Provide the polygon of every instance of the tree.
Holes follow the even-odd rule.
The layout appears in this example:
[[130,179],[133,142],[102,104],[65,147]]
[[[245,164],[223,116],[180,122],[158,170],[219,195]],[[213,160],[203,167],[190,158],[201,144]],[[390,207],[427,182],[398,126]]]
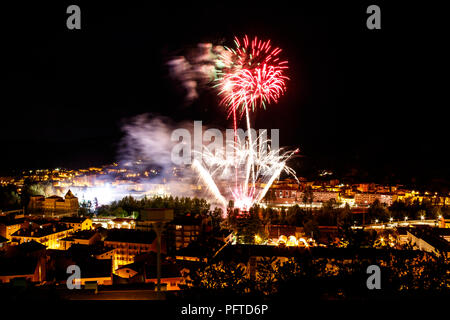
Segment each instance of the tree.
[[275,192],[277,191],[270,189],[269,189],[263,199],[264,199],[265,202],[268,203],[276,200],[276,196]]
[[255,235],[264,235],[264,226],[262,221],[258,215],[257,208],[253,207],[247,212],[243,212],[241,213],[237,210],[229,210],[227,221],[227,227],[231,229],[235,233],[236,237],[237,243],[248,244],[255,244]]
[[254,284],[254,288],[251,288],[256,292],[261,293],[264,295],[271,295],[277,291],[277,273],[279,268],[279,264],[276,257],[264,257],[257,261],[256,268],[256,278]]
[[337,207],[337,203],[335,199],[331,199],[321,205],[323,206],[322,207],[318,213],[318,221],[320,225],[327,225],[332,226],[337,225],[337,218],[339,211]]
[[211,220],[211,224],[213,231],[219,231],[220,229],[221,224],[223,221],[223,211],[221,208],[217,208],[217,206],[214,210],[210,211],[209,210],[208,216],[209,216]]
[[31,196],[40,195],[45,195],[44,185],[35,183],[29,178],[25,178],[23,186],[21,192],[21,203],[22,207],[24,207],[26,212],[28,209],[28,205],[30,201]]
[[116,217],[127,217],[128,215],[127,210],[126,212],[123,208],[119,207],[117,208],[111,212],[112,215]]
[[17,188],[16,187],[12,185],[7,185],[9,186],[4,186],[0,187],[0,208],[8,210],[9,209],[19,209],[21,205],[21,199],[17,192]]
[[242,264],[234,262],[228,262],[221,261],[213,263],[206,264],[199,269],[193,272],[191,272],[184,278],[188,287],[186,292],[191,296],[192,292],[200,291],[208,295],[214,294],[231,295],[243,295],[249,289],[249,280],[247,268]]
[[368,210],[368,216],[369,216],[371,220],[379,220],[381,221],[386,219],[388,215],[386,208],[382,205],[378,199],[375,199],[375,200],[370,206]]
[[305,234],[312,237],[312,238],[317,240],[319,236],[319,227],[318,229],[319,224],[315,218],[316,217],[310,216],[303,224]]
[[81,215],[89,215],[91,213],[92,203],[90,200],[83,200],[80,202],[79,213]]
[[311,186],[309,186],[304,190],[302,200],[305,205],[310,204],[310,213],[312,210],[312,204],[314,199],[314,195]]
[[352,212],[350,207],[348,203],[346,203],[344,207],[340,211],[337,218],[337,223],[338,229],[342,229],[343,230],[351,228],[352,222]]
[[291,225],[300,226],[303,224],[304,218],[304,212],[297,204],[293,206],[292,206],[287,209],[287,215],[286,219],[288,224]]

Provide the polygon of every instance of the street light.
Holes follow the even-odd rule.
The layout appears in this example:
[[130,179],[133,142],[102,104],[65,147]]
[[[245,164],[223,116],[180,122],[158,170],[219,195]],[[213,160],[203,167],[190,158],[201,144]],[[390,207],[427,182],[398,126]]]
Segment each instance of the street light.
[[425,218],[422,214],[421,219],[422,220],[426,219]]
[[153,228],[156,233],[157,247],[157,292],[159,293],[161,290],[161,236],[164,226],[168,222],[174,219],[173,209],[142,209],[140,216],[141,221],[143,220],[144,224],[147,223],[153,225]]

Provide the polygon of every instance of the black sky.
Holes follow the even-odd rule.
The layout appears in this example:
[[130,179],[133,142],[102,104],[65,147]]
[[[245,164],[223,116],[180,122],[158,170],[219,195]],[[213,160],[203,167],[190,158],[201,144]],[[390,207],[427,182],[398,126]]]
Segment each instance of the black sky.
[[[170,2],[160,4],[114,3],[103,1],[67,1],[51,3],[22,2],[4,7],[2,18],[4,36],[2,40],[3,57],[1,108],[0,140],[2,153],[0,162],[1,172],[28,167],[82,167],[93,164],[109,163],[115,160],[123,119],[147,112],[165,115],[177,120],[203,120],[206,124],[225,126],[224,114],[218,111],[216,94],[211,90],[204,90],[199,99],[190,106],[183,105],[182,96],[168,76],[165,61],[173,54],[179,54],[183,48],[202,42],[231,42],[234,35],[248,34],[268,38],[281,47],[290,64],[288,90],[279,103],[257,114],[255,124],[261,128],[280,128],[282,145],[299,145],[305,156],[305,166],[329,167],[345,173],[351,166],[368,173],[367,179],[379,179],[394,175],[405,180],[450,179],[446,150],[448,146],[448,119],[445,114],[447,103],[444,86],[449,81],[442,77],[446,39],[444,11],[437,6],[407,2],[389,2],[305,1],[293,5],[288,2],[259,3],[255,2],[221,2],[202,5],[191,2],[181,5]],[[82,13],[82,29],[77,31],[66,29],[66,6],[79,3]],[[382,12],[382,30],[366,29],[366,9],[369,4],[379,4]]]

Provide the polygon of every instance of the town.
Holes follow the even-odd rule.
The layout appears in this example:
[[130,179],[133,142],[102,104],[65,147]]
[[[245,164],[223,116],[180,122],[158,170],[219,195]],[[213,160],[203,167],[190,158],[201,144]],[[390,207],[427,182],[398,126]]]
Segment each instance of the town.
[[[384,266],[390,273],[392,292],[405,290],[405,285],[394,287],[402,275],[398,261],[409,261],[402,265],[417,278],[406,286],[410,290],[422,289],[421,277],[434,277],[428,285],[436,290],[449,289],[448,262],[450,255],[450,195],[435,192],[410,190],[400,185],[383,185],[372,183],[346,184],[335,178],[309,181],[304,178],[279,180],[272,185],[261,203],[245,213],[235,209],[231,200],[228,208],[213,208],[204,198],[172,196],[168,191],[150,194],[138,191],[146,189],[148,176],[157,176],[157,170],[140,172],[114,165],[77,170],[60,169],[27,171],[18,176],[1,178],[0,243],[0,291],[23,295],[39,290],[64,299],[129,299],[131,294],[138,299],[160,299],[168,294],[178,295],[195,290],[213,290],[218,287],[243,295],[253,287],[269,296],[283,290],[267,279],[268,267],[272,277],[281,277],[284,269],[305,263],[317,267],[318,260],[324,262],[327,276],[347,274],[349,267],[371,261]],[[106,183],[125,188],[123,197],[104,203],[79,198],[74,191],[98,187]],[[69,266],[78,266],[81,275],[72,282],[80,285],[81,290],[69,290],[67,284]],[[425,274],[431,262],[435,265],[443,264],[443,274]],[[352,293],[340,288],[334,292],[325,290],[327,295],[354,297]],[[233,273],[227,281],[213,275],[229,273]],[[291,270],[289,278],[297,274]],[[191,186],[196,191],[202,186]]]

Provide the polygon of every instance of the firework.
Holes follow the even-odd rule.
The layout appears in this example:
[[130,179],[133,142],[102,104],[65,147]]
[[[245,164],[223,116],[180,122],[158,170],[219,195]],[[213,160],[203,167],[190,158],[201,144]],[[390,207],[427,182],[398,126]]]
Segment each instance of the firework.
[[218,78],[219,95],[223,96],[221,104],[227,107],[229,116],[234,116],[239,109],[242,115],[247,108],[266,107],[267,104],[278,101],[279,97],[285,92],[288,77],[283,74],[287,67],[287,61],[280,61],[278,56],[281,51],[279,48],[272,48],[270,41],[261,41],[255,37],[251,42],[246,35],[240,42],[236,36],[235,41],[235,48],[225,48],[226,50],[220,54],[221,64],[223,67]]
[[[238,139],[236,144],[233,145],[234,151],[226,156],[224,152],[213,152],[205,145],[202,153],[203,164],[196,160],[194,161],[193,168],[198,172],[200,177],[217,200],[225,204],[225,197],[233,199],[235,207],[243,211],[247,211],[255,204],[259,203],[263,198],[274,181],[283,172],[295,176],[295,171],[286,165],[286,161],[297,151],[271,150],[264,152],[261,149],[258,153],[258,145],[268,145],[271,140],[265,139],[260,135],[250,146],[248,142]],[[234,188],[229,187],[229,182],[233,177],[233,171],[238,172],[235,178],[237,182]],[[223,186],[221,193],[218,185]],[[247,168],[254,168],[253,172]]]
[[199,174],[209,190],[221,204],[225,207],[227,206],[227,203],[225,199],[220,192],[210,173],[196,160],[194,160],[192,166]]
[[[278,150],[271,150],[267,152],[257,152],[258,141],[266,146],[269,140],[263,141],[261,136],[254,141],[251,134],[250,117],[250,112],[258,108],[266,108],[267,104],[276,103],[281,96],[286,90],[286,81],[288,77],[284,74],[287,67],[287,61],[280,60],[279,56],[281,49],[273,48],[270,41],[263,41],[255,37],[251,42],[247,36],[240,40],[236,36],[234,48],[223,47],[223,50],[215,50],[218,54],[215,63],[217,85],[221,98],[220,105],[227,107],[228,117],[233,117],[234,141],[226,143],[233,146],[234,150],[224,158],[224,153],[212,153],[206,146],[202,152],[203,161],[195,161],[192,166],[198,173],[200,178],[217,200],[225,206],[226,199],[234,199],[234,205],[241,211],[247,211],[254,205],[261,201],[276,178],[283,172],[295,175],[294,171],[286,166],[286,162],[294,152],[282,152]],[[245,114],[248,133],[248,141],[239,141],[237,133],[237,121],[238,113],[241,117]],[[229,185],[234,175],[234,187]]]

